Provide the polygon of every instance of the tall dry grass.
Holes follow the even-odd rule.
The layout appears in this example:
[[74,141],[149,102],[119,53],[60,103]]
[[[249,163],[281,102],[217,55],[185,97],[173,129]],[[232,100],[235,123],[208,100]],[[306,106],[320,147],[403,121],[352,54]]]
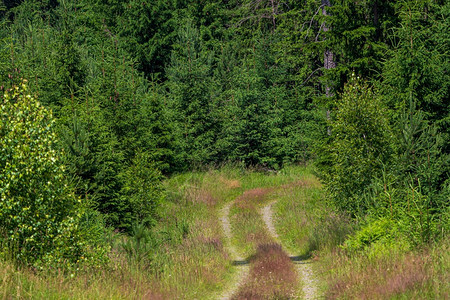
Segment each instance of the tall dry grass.
[[328,277],[329,289],[327,295],[329,299],[389,299],[393,298],[416,299],[449,299],[450,288],[449,284],[450,258],[448,240],[423,249],[404,251],[396,249],[396,245],[391,245],[390,251],[373,257],[367,257],[366,253],[353,254],[349,256],[341,251],[336,251],[327,255],[324,259],[329,266],[325,269],[332,269]]

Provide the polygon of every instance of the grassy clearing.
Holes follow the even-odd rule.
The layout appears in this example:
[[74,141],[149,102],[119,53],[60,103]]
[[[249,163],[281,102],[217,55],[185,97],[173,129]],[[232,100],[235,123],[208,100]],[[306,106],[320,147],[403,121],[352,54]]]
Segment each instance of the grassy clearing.
[[[149,231],[143,233],[147,238],[142,249],[132,244],[133,238],[116,233],[105,236],[111,246],[110,263],[99,270],[84,269],[72,274],[58,271],[38,273],[26,268],[17,268],[7,261],[0,261],[0,299],[137,299],[214,298],[233,274],[232,258],[224,245],[225,239],[218,217],[218,211],[228,202],[236,199],[230,211],[233,239],[232,243],[250,260],[250,278],[235,295],[233,299],[246,299],[288,298],[293,295],[297,279],[293,265],[289,258],[271,238],[258,211],[262,206],[275,199],[277,203],[273,205],[273,217],[280,240],[291,252],[303,257],[311,255],[322,282],[326,284],[326,297],[333,299],[355,298],[360,299],[449,299],[450,250],[449,238],[418,250],[403,247],[399,242],[375,244],[358,252],[346,252],[339,246],[357,226],[346,217],[329,209],[325,203],[319,182],[315,179],[308,167],[289,167],[277,173],[264,174],[228,168],[215,171],[181,174],[166,180],[167,200],[161,209],[159,222]],[[130,252],[123,251],[127,242],[130,246]]]
[[[100,270],[80,270],[73,275],[53,272],[35,274],[32,270],[15,268],[9,262],[1,261],[0,295],[2,299],[17,298],[56,299],[137,299],[144,298],[159,299],[184,298],[207,298],[217,294],[223,287],[233,273],[232,261],[224,245],[224,237],[217,213],[222,206],[242,194],[253,199],[256,204],[261,198],[258,192],[247,190],[261,188],[264,195],[274,187],[290,184],[296,180],[301,168],[295,167],[286,169],[278,174],[273,173],[265,174],[226,167],[219,171],[199,172],[181,174],[166,180],[167,200],[161,208],[159,221],[151,230],[141,234],[147,238],[137,243],[134,237],[127,237],[114,232],[104,238],[111,244],[110,263]],[[258,220],[253,227],[253,237],[250,233],[246,238],[271,243],[268,234],[263,238],[258,237],[258,228],[263,228],[260,234],[264,235],[264,223],[260,220],[259,215],[254,215]],[[256,242],[251,250],[245,251],[250,256],[257,250]],[[249,210],[244,209],[245,213],[253,213]],[[239,204],[245,208],[245,201]],[[124,251],[126,244],[128,250]]]
[[242,187],[245,191],[236,200],[231,209],[230,216],[233,232],[233,238],[232,243],[243,255],[248,257],[256,252],[258,245],[263,244],[272,243],[273,241],[270,235],[267,231],[264,221],[262,220],[258,211],[261,207],[277,197],[279,192],[285,190],[292,186],[301,186],[301,181],[306,175],[309,180],[313,180],[313,176],[309,174],[305,167],[297,166],[290,166],[277,173],[266,174],[254,172],[250,172],[241,178]]
[[318,181],[310,175],[304,179],[297,181],[295,185],[287,186],[277,193],[277,201],[273,207],[275,224],[276,229],[283,244],[288,248],[290,252],[302,256],[308,255],[310,251],[309,238],[309,234],[312,229],[312,225],[317,218],[322,215],[325,208],[321,203],[322,192]]
[[247,190],[235,200],[230,213],[233,235],[233,245],[249,258],[250,266],[250,275],[232,299],[290,299],[297,293],[298,285],[298,280],[294,265],[287,254],[282,249],[280,245],[275,243],[265,224],[259,212],[262,207],[277,197],[279,192],[291,186],[298,186],[304,167],[290,167],[277,174],[265,175],[258,173],[251,173],[242,179],[242,184]]

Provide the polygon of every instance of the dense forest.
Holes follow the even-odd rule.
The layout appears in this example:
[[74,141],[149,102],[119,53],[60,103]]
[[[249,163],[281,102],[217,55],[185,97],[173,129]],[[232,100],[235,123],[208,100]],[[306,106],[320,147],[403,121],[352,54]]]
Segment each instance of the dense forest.
[[[267,0],[192,1],[188,0],[4,0],[0,7],[0,199],[0,259],[36,270],[63,267],[74,270],[84,265],[96,268],[106,265],[111,258],[111,234],[124,236],[124,252],[141,231],[153,232],[147,253],[165,244],[154,232],[167,217],[167,212],[181,206],[173,192],[170,179],[185,174],[231,167],[275,175],[294,165],[314,165],[313,172],[323,185],[323,198],[327,208],[348,219],[354,230],[336,244],[350,252],[363,250],[376,241],[401,240],[412,250],[448,239],[450,184],[450,52],[450,2],[440,0],[366,1],[318,0],[291,1]],[[190,227],[177,218],[174,229],[182,241]],[[167,237],[174,244],[179,238]]]

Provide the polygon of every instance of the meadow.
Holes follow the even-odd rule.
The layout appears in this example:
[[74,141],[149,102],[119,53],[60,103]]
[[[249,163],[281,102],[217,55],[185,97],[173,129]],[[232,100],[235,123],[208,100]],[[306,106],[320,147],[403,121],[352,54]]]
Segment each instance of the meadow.
[[[249,267],[249,272],[231,292],[231,299],[284,299],[303,298],[305,285],[314,285],[315,297],[334,299],[409,299],[448,298],[449,244],[447,239],[418,248],[407,248],[400,243],[378,243],[357,252],[349,252],[343,245],[359,230],[359,224],[348,217],[329,208],[322,187],[309,166],[292,166],[275,173],[259,172],[230,167],[200,172],[185,173],[171,177],[164,182],[168,200],[160,209],[160,220],[150,229],[135,224],[131,235],[110,231],[103,236],[111,248],[108,262],[102,267],[66,271],[59,269],[40,271],[25,267],[17,267],[7,260],[0,260],[0,299],[194,299],[216,299],[224,290],[237,274],[230,247],[240,253]],[[219,221],[220,208],[230,204],[231,241],[227,238]],[[278,236],[270,233],[261,214],[261,209],[272,203],[273,221]],[[309,263],[314,281],[304,279],[297,269],[295,262]]]

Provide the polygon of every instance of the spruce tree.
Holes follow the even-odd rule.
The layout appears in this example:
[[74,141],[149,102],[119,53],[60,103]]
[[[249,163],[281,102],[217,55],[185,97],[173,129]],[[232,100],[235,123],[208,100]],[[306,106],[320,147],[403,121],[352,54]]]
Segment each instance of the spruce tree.
[[185,166],[199,166],[214,160],[214,154],[213,144],[217,133],[214,108],[215,94],[215,83],[212,70],[213,56],[204,46],[200,38],[198,29],[194,27],[191,21],[187,20],[184,26],[179,29],[178,40],[174,47],[170,64],[167,70],[169,94],[169,102],[173,112],[173,116],[175,123],[178,153],[178,162]]

